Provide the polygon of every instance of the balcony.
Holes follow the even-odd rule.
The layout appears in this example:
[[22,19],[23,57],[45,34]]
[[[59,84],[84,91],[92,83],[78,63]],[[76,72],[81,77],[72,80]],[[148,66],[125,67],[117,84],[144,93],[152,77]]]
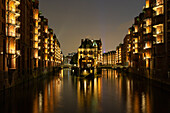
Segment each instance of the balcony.
[[15,12],[15,17],[19,17],[21,12],[21,10],[20,9],[16,9]]
[[159,44],[164,43],[164,36],[162,35],[157,35],[156,40],[156,44]]
[[7,22],[10,26],[11,25],[15,26],[16,22],[15,19],[8,19]]
[[150,47],[146,47],[146,46],[142,49],[147,50],[152,48]]
[[162,31],[158,32],[154,31],[156,32],[153,32],[153,36],[156,37],[158,35],[163,35],[164,32]]
[[159,1],[161,2],[154,3],[153,6],[154,8],[152,9],[156,10],[158,8],[163,7],[163,3],[164,5],[163,1]]
[[20,4],[20,0],[9,0],[15,2],[15,5],[19,5]]
[[11,37],[15,37],[15,32],[8,32],[7,36]]
[[41,25],[38,25],[38,29],[41,29]]
[[38,49],[38,42],[34,42],[33,48],[34,47],[36,49]]
[[18,21],[16,21],[16,28],[20,28],[20,24],[22,24]]
[[15,13],[15,8],[11,7],[8,7],[6,8],[8,12]]
[[20,5],[20,0],[13,0],[15,1],[15,5]]
[[21,35],[22,34],[16,33],[16,38],[17,40],[20,39]]
[[145,57],[143,58],[148,59],[152,58],[151,57],[151,50],[149,48],[148,50],[145,50],[144,54],[145,52]]

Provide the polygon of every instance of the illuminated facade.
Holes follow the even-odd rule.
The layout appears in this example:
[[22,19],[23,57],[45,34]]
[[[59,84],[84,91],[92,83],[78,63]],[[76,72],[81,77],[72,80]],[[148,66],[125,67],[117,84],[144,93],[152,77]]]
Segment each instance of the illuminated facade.
[[[146,4],[143,9],[143,12],[138,15],[140,16],[135,17],[134,22],[134,24],[128,29],[128,33],[125,37],[124,39],[123,56],[123,65],[129,66],[132,70],[131,71],[140,73],[149,77],[152,76],[152,77],[161,78],[167,79],[170,74],[170,67],[170,59],[169,55],[170,53],[168,48],[170,48],[169,38],[170,36],[170,9],[170,1],[168,0],[146,0]],[[117,53],[116,59],[118,59],[118,55]],[[117,51],[118,53],[118,48]]]
[[39,53],[38,51],[39,55],[39,66],[43,68],[51,67],[55,66],[59,66],[62,63],[61,52],[60,44],[56,36],[53,31],[53,29],[49,28],[48,27],[48,19],[44,18],[44,16],[39,16],[39,29],[40,27],[39,32]]
[[33,69],[38,68],[39,57],[38,53],[39,41],[38,37],[39,33],[38,31],[39,31],[38,25],[39,13],[39,1],[38,0],[34,0],[33,5],[33,41],[32,39],[33,43],[33,47],[31,52],[32,52],[33,57],[32,61],[32,65]]
[[87,58],[85,57],[94,59],[94,62],[92,63],[93,67],[96,67],[102,64],[102,59],[103,61],[102,56],[102,44],[101,40],[91,40],[87,39],[83,40],[82,38],[81,45],[78,49],[78,67],[80,67],[80,59]]
[[[29,75],[29,77],[27,76],[29,78],[38,76],[39,75],[43,72],[47,72],[51,70],[48,70],[54,67],[54,66],[58,66],[61,64],[62,60],[62,54],[59,41],[58,40],[54,34],[52,29],[49,28],[48,23],[48,19],[44,18],[39,10],[39,1],[37,0],[0,0],[0,16],[0,63],[0,72],[2,76],[1,79],[6,78],[6,80],[2,80],[0,79],[0,81],[8,81],[6,82],[2,82],[2,86],[0,83],[0,89],[5,86],[5,87],[9,87],[13,85],[14,85],[18,78],[22,77],[23,75]],[[46,70],[44,69],[49,68]]]
[[60,47],[60,43],[56,36],[54,34],[54,62],[55,60],[54,66],[57,66],[61,64],[63,60],[63,57],[62,52]]
[[108,65],[108,53],[104,53],[103,56],[103,65]]
[[108,53],[104,53],[103,56],[103,65],[116,65],[116,51],[109,51]]
[[119,44],[119,46],[117,46],[116,51],[116,64],[118,65],[122,65],[123,57],[123,44]]
[[20,39],[20,35],[21,35],[19,32],[20,25],[21,23],[19,19],[21,11],[19,8],[20,2],[20,0],[7,0],[5,1],[6,3],[6,51],[8,59],[8,68],[9,70],[13,70],[17,68],[17,62],[16,64],[17,59],[17,55],[18,56],[20,51],[17,47],[17,40]]
[[48,57],[49,61],[49,65],[51,68],[54,64],[54,40],[53,35],[54,37],[53,30],[49,28],[48,30],[49,34],[49,45],[48,49],[49,53]]
[[123,55],[124,53],[123,57],[122,62],[123,60],[123,65],[125,66],[129,66],[130,68],[130,66],[131,62],[130,64],[131,60],[131,56],[130,58],[132,48],[131,50],[131,46],[132,47],[130,42],[131,42],[130,34],[130,30],[129,28],[129,33],[125,36],[124,40],[123,51],[124,52]]

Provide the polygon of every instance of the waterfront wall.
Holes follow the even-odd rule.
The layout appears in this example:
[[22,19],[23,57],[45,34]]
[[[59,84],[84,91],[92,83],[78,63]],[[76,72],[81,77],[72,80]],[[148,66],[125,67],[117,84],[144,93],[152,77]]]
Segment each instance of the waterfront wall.
[[148,69],[144,68],[136,68],[132,67],[134,68],[130,68],[129,67],[128,72],[135,74],[137,76],[141,76],[147,78],[147,79],[155,81],[162,84],[166,84],[166,85],[170,86],[170,75],[167,75],[165,71],[161,70]]
[[[15,70],[13,73],[12,71],[10,72],[11,71],[5,72],[0,72],[0,91],[2,91],[9,88],[13,87],[20,84],[23,84],[37,78],[45,76],[50,73],[52,73],[59,69],[61,67],[52,67],[48,68],[43,68],[31,70],[27,70],[23,71]],[[20,73],[21,72],[23,73]]]

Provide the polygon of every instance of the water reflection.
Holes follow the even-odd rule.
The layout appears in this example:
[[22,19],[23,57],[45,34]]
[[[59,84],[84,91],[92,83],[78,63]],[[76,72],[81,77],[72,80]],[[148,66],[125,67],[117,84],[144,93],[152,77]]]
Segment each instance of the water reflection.
[[102,94],[101,96],[102,92],[102,78],[86,79],[79,78],[73,77],[72,76],[72,80],[73,84],[77,91],[77,96],[78,108],[78,112],[95,112],[99,111],[100,113],[101,109],[101,102]]
[[55,112],[54,110],[54,105],[56,105],[55,107],[57,107],[61,104],[58,103],[61,103],[61,91],[63,87],[63,80],[62,82],[63,75],[63,71],[61,71],[58,75],[53,77],[53,79],[49,81],[45,81],[45,83],[42,90],[37,92],[37,95],[36,93],[33,105],[33,113],[47,113],[51,112],[51,113]]
[[20,86],[12,89],[5,92],[0,95],[0,113],[61,113],[88,113],[86,112],[93,113],[109,113],[113,112],[118,113],[165,113],[169,112],[170,104],[170,100],[169,95],[170,93],[164,91],[156,87],[151,86],[148,81],[130,76],[125,73],[122,73],[115,70],[105,69],[102,70],[102,76],[92,79],[84,79],[75,77],[70,75],[71,70],[65,69],[52,76],[50,76],[44,79],[40,79],[26,85]]

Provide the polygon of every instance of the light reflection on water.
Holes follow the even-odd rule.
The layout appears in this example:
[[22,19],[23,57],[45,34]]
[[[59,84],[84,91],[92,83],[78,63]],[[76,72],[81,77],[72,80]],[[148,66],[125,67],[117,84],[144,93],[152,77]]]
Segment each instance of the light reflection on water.
[[102,70],[102,76],[92,79],[84,79],[75,77],[70,75],[70,70],[65,69],[57,73],[54,76],[50,76],[44,79],[39,80],[32,83],[27,86],[22,86],[12,89],[12,90],[0,95],[0,113],[61,113],[112,113],[112,112],[119,113],[169,113],[170,103],[169,93],[158,88],[152,86],[146,81],[142,79],[133,78],[130,76],[128,76],[124,73],[120,73],[115,70],[106,69]]

